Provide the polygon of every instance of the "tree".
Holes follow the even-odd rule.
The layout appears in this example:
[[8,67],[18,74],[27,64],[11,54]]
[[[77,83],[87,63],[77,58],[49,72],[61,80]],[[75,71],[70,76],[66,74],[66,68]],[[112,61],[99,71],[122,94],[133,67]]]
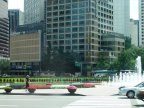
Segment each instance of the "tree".
[[2,74],[7,73],[10,69],[10,62],[7,60],[0,60],[0,73]]
[[144,69],[144,49],[143,48],[139,48],[134,46],[121,52],[119,56],[118,55],[118,59],[110,66],[114,69],[120,70],[124,70],[135,69],[135,65],[137,56],[141,56],[142,65],[142,69]]
[[98,62],[96,68],[97,69],[101,69],[101,70],[105,69],[106,70],[110,68],[110,61],[108,61],[108,58],[107,60],[102,52],[99,57]]
[[42,64],[42,69],[45,70],[55,71],[58,76],[62,73],[70,73],[74,74],[74,73],[77,69],[75,66],[75,62],[77,59],[76,53],[72,52],[63,52],[63,51],[59,49],[60,50],[48,50],[47,54],[45,54],[44,60]]

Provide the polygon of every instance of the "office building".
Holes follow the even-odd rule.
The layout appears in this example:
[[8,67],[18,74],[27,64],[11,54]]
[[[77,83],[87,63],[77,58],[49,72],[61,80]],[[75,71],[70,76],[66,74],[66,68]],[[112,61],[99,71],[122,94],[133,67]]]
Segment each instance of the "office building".
[[121,52],[122,51],[125,49],[125,39],[126,39],[124,35],[122,34],[111,32],[107,33],[106,33],[102,35],[102,38],[101,43],[102,41],[101,47],[102,51],[101,49],[100,54],[103,54],[105,59],[109,60],[109,63],[113,63],[111,62],[114,61],[118,56]]
[[10,33],[11,34],[14,32],[16,32],[16,30],[19,25],[23,25],[24,23],[24,17],[23,19],[24,15],[23,17],[23,12],[22,12],[18,9],[9,9],[8,12],[9,19]]
[[44,21],[44,1],[46,0],[24,0],[24,24],[38,23],[39,22]]
[[122,34],[124,34],[124,36],[126,36],[130,37],[130,0],[113,0],[113,12],[114,12],[113,16],[114,14],[113,19],[114,17],[113,21],[114,19],[113,25],[114,23],[114,32]]
[[139,46],[144,47],[144,0],[139,0]]
[[48,48],[50,45],[52,49],[61,49],[65,51],[72,51],[78,53],[79,55],[82,59],[81,63],[86,67],[86,65],[96,64],[98,57],[99,50],[101,49],[101,35],[108,32],[113,31],[113,8],[112,4],[113,0],[84,0],[46,0],[46,32]]
[[139,21],[137,20],[130,19],[130,34],[131,40],[131,44],[135,46],[139,46]]
[[9,59],[9,27],[8,12],[8,4],[7,0],[0,0],[0,59]]
[[31,74],[29,75],[38,74],[41,70],[41,62],[42,62],[45,49],[44,49],[46,45],[43,44],[45,44],[44,40],[44,33],[43,22],[39,23],[36,23],[24,25],[19,26],[16,32],[11,35],[10,44],[10,55],[11,61],[10,59],[11,67],[11,75],[22,75]]

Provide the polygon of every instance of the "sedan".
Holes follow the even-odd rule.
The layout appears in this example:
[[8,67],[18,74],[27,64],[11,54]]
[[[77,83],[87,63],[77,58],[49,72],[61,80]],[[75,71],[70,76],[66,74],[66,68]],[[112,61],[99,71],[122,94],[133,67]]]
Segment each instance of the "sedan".
[[135,98],[135,96],[139,88],[144,87],[144,82],[142,82],[136,85],[131,87],[127,87],[123,86],[119,88],[119,95],[126,96],[129,98]]

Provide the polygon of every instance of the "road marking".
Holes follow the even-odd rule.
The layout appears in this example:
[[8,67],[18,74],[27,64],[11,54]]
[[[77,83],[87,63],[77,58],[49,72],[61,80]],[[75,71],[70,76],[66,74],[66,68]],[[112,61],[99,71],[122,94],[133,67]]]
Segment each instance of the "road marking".
[[0,107],[18,107],[18,105],[0,105]]
[[86,97],[85,97],[81,99],[71,103],[64,107],[62,108],[123,108],[121,107],[126,108],[131,108],[131,104],[129,99],[124,99],[126,100],[120,99],[119,98],[117,95],[116,97],[112,96],[94,96],[92,97],[88,96]]
[[0,99],[0,101],[43,101],[45,99],[37,99],[31,98],[33,99]]

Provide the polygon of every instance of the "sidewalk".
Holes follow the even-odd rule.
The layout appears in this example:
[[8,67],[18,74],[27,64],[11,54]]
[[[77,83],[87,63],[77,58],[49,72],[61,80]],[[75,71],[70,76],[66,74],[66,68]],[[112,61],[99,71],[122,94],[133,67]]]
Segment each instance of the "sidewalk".
[[[100,85],[96,85],[96,87],[94,88],[78,88],[75,94],[76,95],[92,96],[100,96],[104,95],[107,96],[115,94],[119,93],[118,92],[118,88],[116,87],[110,86]],[[69,94],[68,90],[66,89],[37,89],[34,94],[30,94],[33,95],[62,95]],[[25,89],[15,89],[8,95],[29,95],[30,93]],[[0,94],[6,94],[4,90],[2,89],[0,89]]]

